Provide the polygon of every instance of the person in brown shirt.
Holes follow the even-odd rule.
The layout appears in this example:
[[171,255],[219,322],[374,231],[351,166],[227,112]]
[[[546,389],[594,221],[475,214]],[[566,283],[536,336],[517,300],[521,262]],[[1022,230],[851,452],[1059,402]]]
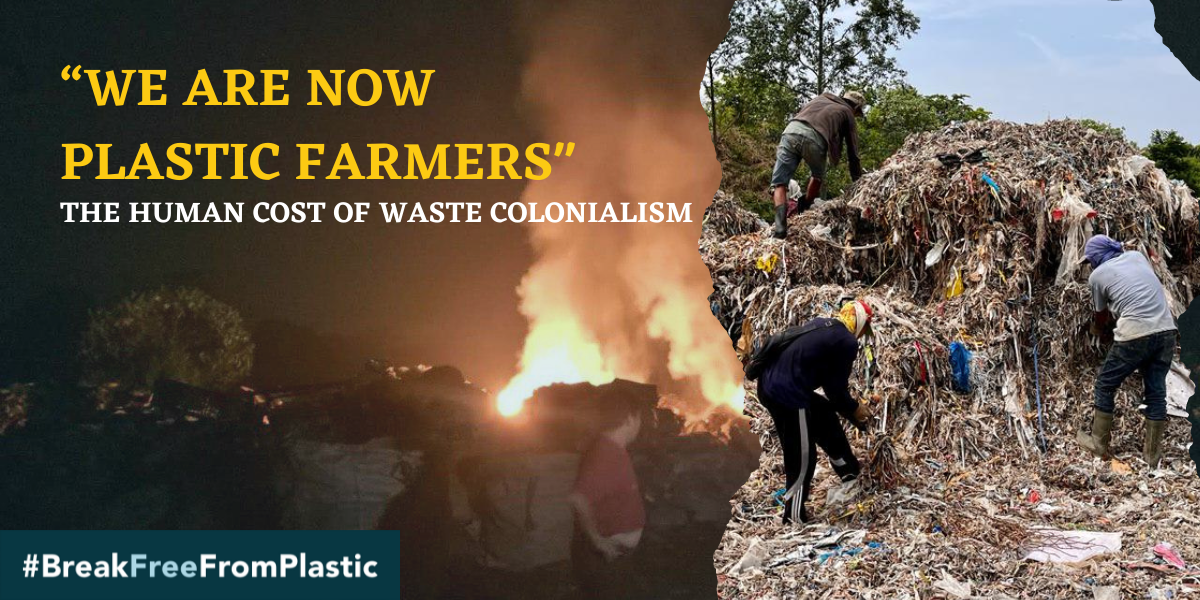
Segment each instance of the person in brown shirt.
[[802,158],[809,167],[811,174],[805,195],[797,207],[801,212],[810,207],[819,195],[829,163],[835,166],[839,163],[844,140],[852,180],[857,181],[862,174],[858,146],[856,117],[862,117],[865,104],[864,96],[856,91],[849,91],[840,97],[830,93],[822,94],[805,105],[789,122],[784,131],[777,149],[777,157],[771,183],[775,211],[774,236],[781,239],[787,235],[787,218],[794,210],[787,202],[788,185]]

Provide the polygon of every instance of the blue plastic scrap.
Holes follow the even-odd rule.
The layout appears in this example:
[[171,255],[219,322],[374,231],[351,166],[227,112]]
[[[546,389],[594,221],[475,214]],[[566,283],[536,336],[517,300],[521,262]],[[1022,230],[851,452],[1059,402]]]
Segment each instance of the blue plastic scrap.
[[786,487],[778,490],[771,495],[775,503],[776,503],[780,506],[787,506],[783,498],[787,491]]
[[849,548],[837,546],[830,551],[820,553],[817,558],[817,564],[822,565],[831,558],[838,557],[853,557],[858,555],[865,550],[879,550],[883,548],[883,543],[873,541],[868,543],[865,547]]
[[970,365],[972,357],[971,353],[964,343],[960,341],[955,341],[949,345],[950,360],[952,368],[953,384],[954,390],[960,393],[967,394],[972,392]]
[[986,173],[982,173],[981,178],[987,185],[989,185],[995,196],[999,198],[1001,190],[998,184]]
[[1037,410],[1039,439],[1043,453],[1048,452],[1048,445],[1045,438],[1044,428],[1043,409],[1040,386],[1038,343],[1036,325],[1031,332],[1031,342],[1034,371],[1035,394]]

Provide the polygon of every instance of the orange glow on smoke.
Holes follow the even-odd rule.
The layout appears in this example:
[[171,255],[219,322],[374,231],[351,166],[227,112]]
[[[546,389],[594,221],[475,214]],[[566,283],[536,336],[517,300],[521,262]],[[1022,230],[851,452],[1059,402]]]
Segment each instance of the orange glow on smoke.
[[745,402],[745,396],[744,389],[740,386],[735,386],[735,388],[726,399],[727,404],[739,414],[744,410]]
[[704,62],[680,60],[690,52],[701,58],[720,40],[719,30],[675,28],[671,36],[647,35],[649,45],[634,43],[625,28],[596,28],[596,10],[633,27],[651,27],[645,18],[628,16],[646,9],[636,2],[587,3],[560,3],[528,20],[529,57],[522,72],[522,92],[546,139],[562,139],[577,144],[573,159],[555,161],[552,177],[528,183],[520,201],[545,206],[553,202],[589,202],[690,204],[691,222],[653,224],[631,223],[562,224],[534,223],[526,225],[535,259],[519,286],[520,311],[530,324],[516,375],[497,396],[497,409],[502,415],[516,415],[535,389],[555,382],[603,384],[619,377],[658,385],[662,393],[673,387],[683,388],[696,416],[711,408],[727,406],[740,413],[744,403],[741,368],[732,351],[730,340],[711,313],[707,298],[714,287],[697,249],[703,213],[720,181],[720,170],[696,87]]

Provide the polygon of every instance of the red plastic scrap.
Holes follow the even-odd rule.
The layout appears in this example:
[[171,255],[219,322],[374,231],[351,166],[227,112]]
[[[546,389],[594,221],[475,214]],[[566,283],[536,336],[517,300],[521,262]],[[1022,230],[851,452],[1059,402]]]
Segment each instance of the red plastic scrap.
[[1182,570],[1186,569],[1186,564],[1173,547],[1169,543],[1161,542],[1153,547],[1154,554],[1169,564],[1177,568]]
[[918,356],[919,366],[919,380],[923,383],[927,383],[928,379],[928,374],[926,364],[921,345],[919,341],[914,341]]

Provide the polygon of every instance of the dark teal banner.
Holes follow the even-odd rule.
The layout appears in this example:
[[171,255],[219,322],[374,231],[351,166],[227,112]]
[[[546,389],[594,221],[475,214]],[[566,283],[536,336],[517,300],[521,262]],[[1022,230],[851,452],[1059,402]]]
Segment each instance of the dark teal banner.
[[293,600],[394,600],[403,597],[400,564],[400,537],[397,532],[377,531],[0,531],[0,600],[146,599]]

